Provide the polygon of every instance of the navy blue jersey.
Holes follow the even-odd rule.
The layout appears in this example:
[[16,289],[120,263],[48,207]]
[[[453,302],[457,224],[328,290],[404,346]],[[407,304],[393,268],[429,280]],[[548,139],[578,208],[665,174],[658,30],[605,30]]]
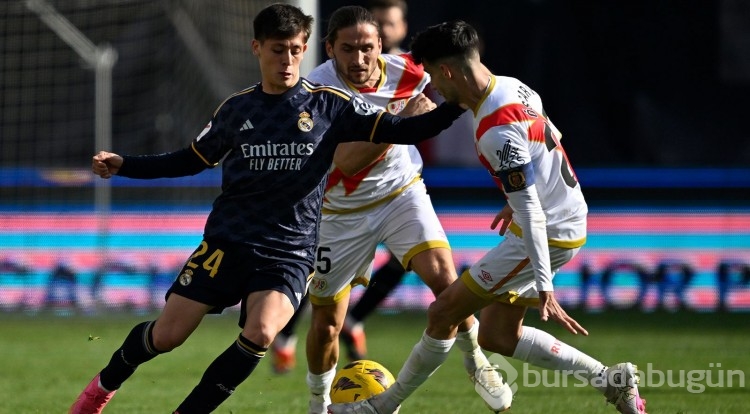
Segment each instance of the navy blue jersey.
[[[204,130],[192,143],[192,149],[208,168],[222,163],[222,192],[214,202],[204,230],[204,237],[246,244],[277,257],[287,257],[291,254],[313,263],[325,183],[337,143],[348,141],[361,141],[411,143],[433,136],[451,124],[463,111],[455,106],[439,108],[421,117],[399,118],[377,109],[346,91],[330,86],[322,86],[303,79],[282,95],[265,94],[259,84],[234,94],[221,104]],[[125,176],[144,178],[177,174],[156,163],[164,154],[147,159],[143,157],[126,157],[121,171]],[[139,168],[125,169],[131,162]],[[141,158],[141,162],[135,162],[134,158]]]

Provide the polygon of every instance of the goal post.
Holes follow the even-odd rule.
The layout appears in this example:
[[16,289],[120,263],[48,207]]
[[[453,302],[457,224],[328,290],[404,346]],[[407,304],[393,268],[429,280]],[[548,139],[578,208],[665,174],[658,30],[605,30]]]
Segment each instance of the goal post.
[[[113,68],[117,61],[117,51],[109,44],[96,45],[50,4],[45,0],[26,0],[25,4],[27,8],[35,13],[49,28],[84,60],[95,71],[94,120],[94,150],[112,148],[112,74]],[[111,180],[97,180],[95,183],[94,202],[97,221],[100,254],[104,256],[108,247],[107,236],[109,232],[108,222],[111,206]]]

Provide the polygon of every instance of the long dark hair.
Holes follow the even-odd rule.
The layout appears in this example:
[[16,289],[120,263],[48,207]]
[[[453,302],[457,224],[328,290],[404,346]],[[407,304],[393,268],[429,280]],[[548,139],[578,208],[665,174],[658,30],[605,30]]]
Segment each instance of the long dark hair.
[[329,19],[327,31],[326,35],[324,39],[327,43],[334,44],[339,30],[361,24],[372,24],[377,30],[380,26],[368,9],[360,6],[345,6],[338,9],[332,13]]

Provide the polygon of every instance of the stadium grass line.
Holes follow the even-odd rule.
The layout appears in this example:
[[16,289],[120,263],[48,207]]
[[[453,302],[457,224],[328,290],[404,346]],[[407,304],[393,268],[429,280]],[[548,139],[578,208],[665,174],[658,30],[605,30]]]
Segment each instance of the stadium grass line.
[[[105,363],[133,325],[150,317],[121,314],[110,314],[93,317],[57,317],[40,314],[34,316],[0,313],[0,349],[3,359],[3,373],[0,377],[0,395],[6,396],[0,406],[1,413],[63,413],[80,390]],[[561,339],[609,363],[631,360],[643,370],[649,362],[657,369],[683,370],[706,369],[710,363],[721,363],[723,369],[743,369],[747,378],[750,365],[750,339],[746,333],[748,313],[642,313],[634,311],[587,313],[570,312],[591,332],[589,337],[569,335],[552,323],[541,324],[535,311],[529,311],[528,325],[543,327]],[[141,367],[112,401],[106,412],[111,414],[167,412],[175,407],[196,383],[211,359],[227,346],[239,332],[236,312],[218,316],[209,316],[184,346]],[[299,328],[298,367],[288,375],[278,376],[272,373],[269,361],[263,361],[256,371],[215,413],[248,413],[281,414],[306,412],[307,394],[305,383],[304,337],[309,322],[306,318]],[[466,379],[459,354],[454,351],[447,362],[402,407],[402,413],[489,413]],[[750,389],[735,386],[731,388],[708,388],[699,395],[678,387],[644,387],[641,394],[649,400],[649,414],[720,413],[724,414],[745,413]],[[367,323],[370,357],[396,373],[424,328],[426,317],[423,312],[375,314]],[[512,413],[617,413],[612,406],[606,406],[602,397],[588,387],[524,387],[521,383]],[[521,365],[513,361],[514,368],[521,369]]]

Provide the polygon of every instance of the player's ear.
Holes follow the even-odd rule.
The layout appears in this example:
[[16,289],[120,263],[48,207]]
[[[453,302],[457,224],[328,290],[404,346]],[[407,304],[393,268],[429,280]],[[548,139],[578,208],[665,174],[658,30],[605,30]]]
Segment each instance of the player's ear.
[[329,41],[326,41],[325,44],[326,52],[328,57],[332,59],[334,58],[333,47]]
[[253,39],[251,43],[252,52],[255,56],[259,56],[260,47],[260,43],[258,40],[254,39]]
[[453,76],[452,70],[451,69],[448,65],[444,64],[440,64],[439,66],[441,74],[447,79],[451,79]]

